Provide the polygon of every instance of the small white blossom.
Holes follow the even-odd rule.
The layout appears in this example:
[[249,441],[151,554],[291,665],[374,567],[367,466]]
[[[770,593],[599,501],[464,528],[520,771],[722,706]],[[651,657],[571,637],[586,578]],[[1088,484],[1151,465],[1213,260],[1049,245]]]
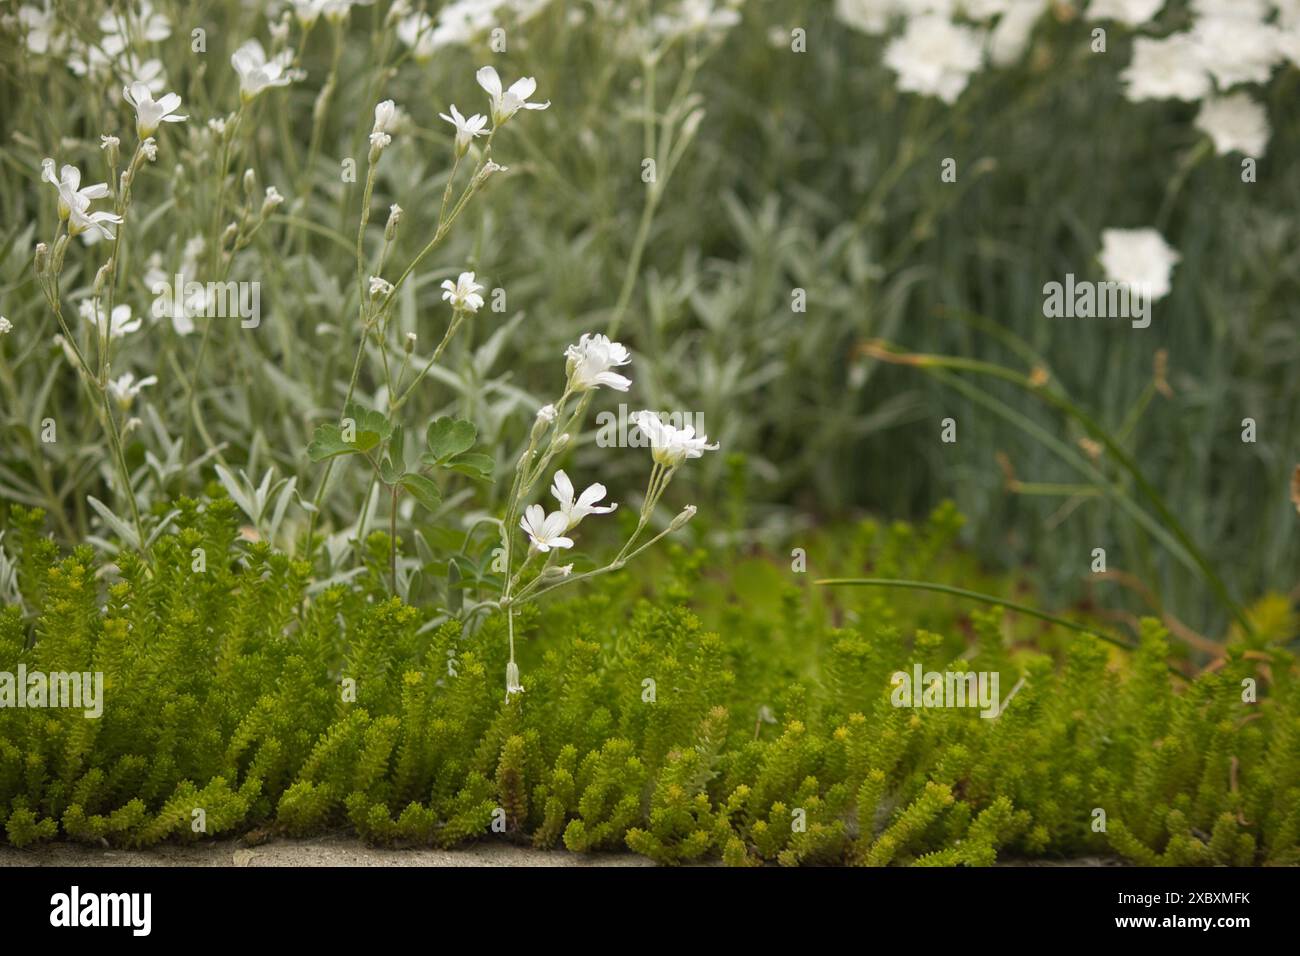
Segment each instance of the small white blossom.
[[8,334],[12,331],[13,327],[12,323],[4,316],[0,316],[0,334]]
[[662,421],[658,413],[646,410],[635,413],[629,418],[650,441],[653,459],[658,463],[674,469],[688,459],[702,457],[704,451],[718,450],[719,443],[707,444],[707,436],[695,436],[694,427],[687,425],[680,429]]
[[451,279],[444,280],[441,287],[444,291],[442,297],[444,301],[449,301],[454,309],[476,312],[484,303],[483,297],[479,293],[484,287],[475,282],[475,272],[462,272],[454,283]]
[[132,311],[129,305],[121,304],[114,306],[110,314],[106,316],[101,304],[93,297],[82,300],[79,304],[79,313],[83,319],[92,323],[99,329],[100,333],[110,339],[116,339],[139,330],[142,325],[142,318],[132,318]]
[[571,548],[574,542],[564,534],[568,530],[567,517],[563,512],[557,511],[546,515],[541,504],[533,504],[528,507],[520,520],[520,526],[528,535],[535,549],[544,553],[554,549],[564,549]]
[[1245,93],[1239,92],[1220,97],[1212,97],[1204,101],[1195,122],[1196,127],[1207,134],[1213,142],[1217,153],[1222,155],[1234,151],[1256,159],[1264,155],[1270,135],[1270,128],[1265,108]]
[[584,391],[602,386],[626,392],[631,384],[631,380],[611,370],[628,364],[631,360],[630,353],[621,343],[611,341],[606,335],[584,333],[577,344],[568,346],[565,352],[567,373],[570,387],[576,391]]
[[575,498],[575,488],[563,469],[555,473],[551,492],[559,504],[560,513],[564,515],[567,521],[566,531],[576,527],[587,515],[612,513],[618,507],[616,503],[611,503],[608,507],[595,504],[604,498],[607,492],[606,488],[603,484],[595,483],[591,485]]
[[155,100],[146,85],[137,81],[123,89],[124,100],[135,109],[137,117],[137,134],[142,139],[151,136],[158,128],[161,122],[183,122],[187,117],[176,113],[182,102],[181,97],[172,91]]
[[391,144],[392,138],[388,133],[380,132],[372,132],[369,136],[369,141],[372,147],[382,150]]
[[552,424],[555,420],[557,416],[557,411],[555,405],[549,403],[539,408],[536,416],[537,420],[545,424]]
[[537,85],[535,79],[531,77],[522,78],[503,91],[502,82],[496,70],[491,66],[484,66],[477,71],[476,77],[479,84],[490,95],[492,119],[494,126],[500,126],[516,113],[521,108],[529,110],[543,110],[549,107],[550,102],[540,103],[528,103],[528,99],[536,90]]
[[466,151],[474,138],[486,134],[487,117],[481,114],[474,114],[467,118],[460,113],[453,103],[450,108],[450,115],[444,114],[439,114],[440,118],[452,124],[456,128],[455,148],[458,155],[463,155]]
[[262,213],[266,214],[283,203],[285,199],[275,186],[268,186],[265,191]]
[[140,145],[141,151],[151,163],[157,160],[157,145],[154,138],[150,137],[143,140]]
[[924,15],[909,21],[902,35],[890,42],[885,52],[884,63],[898,75],[899,90],[937,97],[951,106],[965,89],[972,74],[979,69],[982,59],[981,35],[972,28],[955,24],[941,15]]
[[56,175],[54,159],[47,158],[42,161],[42,180],[54,185],[58,194],[58,209],[60,218],[67,219],[74,207],[83,210],[87,209],[91,200],[107,197],[110,192],[106,183],[100,183],[81,188],[81,172],[77,167],[65,164]]
[[109,381],[107,387],[110,394],[119,404],[124,409],[129,408],[135,399],[145,387],[151,386],[157,383],[157,378],[151,375],[136,382],[133,374],[128,372],[117,379]]
[[260,42],[252,38],[231,54],[231,63],[239,76],[241,98],[246,104],[267,88],[287,86],[296,79],[301,78],[301,71],[291,70],[290,65],[293,59],[293,51],[288,49],[282,51],[269,60]]
[[[834,9],[834,16],[848,26],[871,35],[882,35],[887,31],[891,20],[902,12],[898,0],[835,0]],[[783,40],[783,44],[789,41],[787,35]]]
[[393,285],[381,277],[377,276],[371,276],[369,280],[369,293],[371,297],[375,297],[386,298],[393,290]]
[[1241,83],[1267,83],[1274,68],[1282,59],[1280,32],[1274,26],[1238,16],[1214,16],[1199,20],[1191,33],[1199,48],[1201,61],[1222,91]]
[[1182,256],[1168,245],[1158,231],[1148,228],[1138,229],[1107,229],[1102,232],[1102,247],[1098,258],[1109,280],[1125,284],[1154,302],[1170,293],[1172,269]]
[[117,136],[107,135],[101,135],[101,149],[107,149],[118,148],[120,145],[120,141]]
[[377,104],[374,111],[374,121],[372,129],[372,133],[390,133],[394,131],[398,116],[398,112],[393,99],[388,99]]

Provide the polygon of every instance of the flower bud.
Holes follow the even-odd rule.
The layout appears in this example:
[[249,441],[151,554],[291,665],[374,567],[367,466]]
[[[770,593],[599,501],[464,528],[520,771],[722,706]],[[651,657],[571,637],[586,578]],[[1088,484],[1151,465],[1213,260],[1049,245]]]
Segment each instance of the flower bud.
[[669,528],[669,532],[674,532],[682,527],[693,518],[697,511],[696,505],[688,505],[671,521]]
[[413,332],[407,332],[404,344],[404,350],[407,355],[411,355],[414,351],[417,341],[417,335]]
[[246,196],[250,201],[257,189],[256,174],[254,170],[250,167],[245,172],[243,178],[243,186]]
[[35,272],[39,276],[43,276],[49,267],[49,248],[47,244],[43,242],[38,242],[35,248],[34,263]]
[[97,272],[93,286],[93,297],[97,299],[101,298],[105,286],[108,282],[113,272],[113,260],[111,258],[103,264]]
[[507,664],[506,679],[507,686],[506,691],[508,700],[510,695],[524,692],[524,688],[520,682],[520,676],[517,664],[513,660]]
[[65,235],[60,237],[56,240],[53,253],[51,271],[56,275],[61,274],[64,257],[69,240],[69,236]]
[[392,242],[395,238],[398,224],[401,218],[403,210],[399,205],[395,204],[390,206],[390,214],[385,227],[385,231],[384,235],[387,242]]
[[557,413],[554,404],[548,404],[539,409],[533,425],[530,437],[530,443],[534,443],[539,440],[556,418]]

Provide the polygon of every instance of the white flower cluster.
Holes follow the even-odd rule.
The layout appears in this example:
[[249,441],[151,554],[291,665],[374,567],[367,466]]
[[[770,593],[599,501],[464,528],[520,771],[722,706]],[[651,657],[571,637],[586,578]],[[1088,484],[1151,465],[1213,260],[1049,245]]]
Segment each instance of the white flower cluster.
[[413,12],[407,0],[398,0],[392,6],[388,15],[390,21],[396,21],[396,32],[400,41],[412,50],[416,60],[427,61],[440,49],[451,46],[468,46],[505,22],[524,24],[550,5],[551,0],[454,0],[441,6],[435,19],[423,12]]
[[118,8],[102,14],[95,23],[99,35],[90,27],[73,32],[60,22],[55,5],[49,0],[38,3],[26,3],[19,7],[16,22],[27,49],[31,54],[63,60],[71,71],[78,76],[100,79],[111,74],[128,79],[128,86],[143,84],[151,94],[161,94],[167,83],[161,60],[143,56],[137,52],[171,37],[172,24],[166,15],[156,10],[151,0],[139,0],[128,9]]
[[[1300,4],[1289,2],[1274,4],[1260,0],[1192,0],[1193,21],[1187,30],[1158,37],[1139,36],[1134,40],[1132,60],[1121,74],[1127,99],[1136,102],[1169,99],[1201,103],[1195,126],[1208,136],[1218,154],[1237,152],[1256,159],[1264,154],[1271,132],[1266,109],[1239,86],[1268,83],[1277,67],[1287,61],[1300,66]],[[1092,17],[1109,17],[1134,26],[1141,25],[1164,5],[1148,0],[1103,0],[1090,7]]]

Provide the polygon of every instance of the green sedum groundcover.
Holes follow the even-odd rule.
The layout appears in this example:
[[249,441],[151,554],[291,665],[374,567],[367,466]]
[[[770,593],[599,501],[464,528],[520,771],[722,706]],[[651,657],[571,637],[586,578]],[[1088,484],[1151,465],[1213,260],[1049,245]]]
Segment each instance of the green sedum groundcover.
[[[302,835],[348,827],[370,842],[446,846],[488,838],[581,852],[629,849],[667,864],[719,858],[727,864],[989,865],[1000,859],[1108,855],[1143,864],[1300,863],[1300,704],[1294,658],[1266,633],[1230,643],[1220,661],[1189,678],[1173,673],[1167,635],[1155,621],[1143,621],[1134,652],[1010,615],[875,590],[822,592],[776,558],[669,549],[650,586],[626,572],[597,579],[570,600],[529,607],[516,618],[524,692],[506,699],[500,681],[507,655],[502,615],[465,634],[460,621],[405,605],[385,589],[386,537],[374,535],[370,567],[347,582],[313,586],[307,566],[239,536],[236,507],[221,497],[178,503],[177,532],[158,539],[148,560],[124,551],[107,569],[88,545],[63,556],[42,530],[43,515],[15,507],[11,515],[12,584],[22,600],[0,610],[0,669],[8,673],[103,673],[101,715],[70,708],[0,708],[0,816],[7,841],[20,847],[52,839],[135,846],[242,833]],[[924,527],[857,525],[833,533],[838,565],[895,576],[923,570],[938,580],[968,580],[977,572],[949,543],[961,520],[945,506]],[[970,708],[897,706],[893,673],[927,670],[999,673],[1005,708],[991,719]],[[202,572],[193,570],[196,547],[209,556]]]

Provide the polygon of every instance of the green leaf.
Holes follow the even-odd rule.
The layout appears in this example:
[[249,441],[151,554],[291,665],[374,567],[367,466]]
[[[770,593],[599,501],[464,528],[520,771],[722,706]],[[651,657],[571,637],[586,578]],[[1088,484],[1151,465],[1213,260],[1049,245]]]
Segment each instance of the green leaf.
[[355,420],[358,438],[362,432],[371,432],[377,435],[381,441],[389,438],[393,431],[393,426],[384,415],[353,402],[348,404],[344,412],[344,418]]
[[441,417],[429,425],[427,432],[427,442],[430,454],[436,463],[441,463],[469,449],[474,443],[477,433],[476,427],[471,421]]
[[405,473],[404,468],[397,468],[389,457],[385,457],[380,464],[380,477],[384,483],[391,486],[401,480]]
[[310,461],[317,462],[341,455],[358,453],[361,449],[355,444],[344,442],[342,435],[342,429],[337,425],[329,423],[317,426],[307,450]]
[[451,461],[447,463],[445,467],[474,478],[485,479],[490,479],[495,463],[494,458],[490,455],[478,453],[467,453],[458,456]]
[[436,510],[441,503],[441,495],[436,484],[430,479],[422,475],[416,474],[406,474],[400,478],[402,487],[410,493],[422,506],[431,511]]

